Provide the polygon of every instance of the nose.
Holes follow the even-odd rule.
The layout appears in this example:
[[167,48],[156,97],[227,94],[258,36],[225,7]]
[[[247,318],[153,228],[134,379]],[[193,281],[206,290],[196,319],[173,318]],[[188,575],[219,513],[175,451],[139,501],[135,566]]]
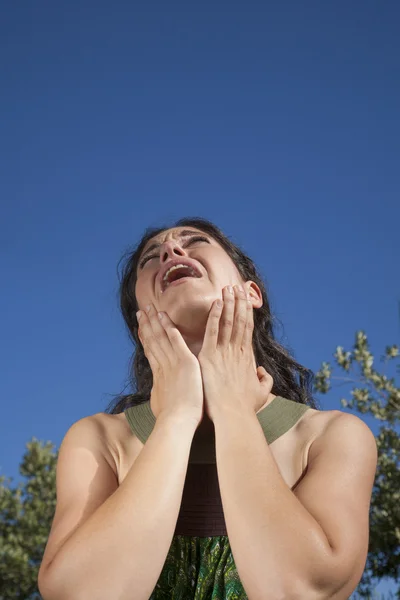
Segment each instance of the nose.
[[177,241],[173,240],[169,240],[164,242],[161,246],[160,251],[160,261],[162,265],[165,262],[170,258],[172,258],[186,255],[184,250]]

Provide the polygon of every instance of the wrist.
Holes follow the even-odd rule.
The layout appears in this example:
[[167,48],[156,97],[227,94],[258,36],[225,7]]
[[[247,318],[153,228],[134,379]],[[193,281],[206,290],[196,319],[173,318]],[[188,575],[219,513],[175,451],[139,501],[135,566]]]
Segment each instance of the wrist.
[[165,411],[160,413],[157,418],[155,422],[167,423],[173,426],[182,426],[188,429],[193,429],[194,432],[199,424],[199,418],[197,417],[191,412],[183,410],[178,411]]
[[248,407],[243,407],[243,406],[233,402],[228,403],[215,406],[212,410],[212,419],[215,425],[220,421],[224,422],[229,419],[245,419],[254,417],[255,413]]

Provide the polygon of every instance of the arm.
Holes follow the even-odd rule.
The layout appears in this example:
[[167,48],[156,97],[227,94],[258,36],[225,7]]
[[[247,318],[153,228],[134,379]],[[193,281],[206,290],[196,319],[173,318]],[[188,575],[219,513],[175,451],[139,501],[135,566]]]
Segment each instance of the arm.
[[161,573],[173,536],[180,508],[190,449],[196,426],[189,418],[168,415],[157,419],[155,426],[144,447],[120,486],[112,469],[107,463],[96,423],[89,416],[75,423],[67,433],[61,446],[57,466],[57,508],[38,579],[39,588],[44,600],[133,600],[148,600]]
[[374,435],[361,419],[349,414],[342,414],[331,422],[325,433],[311,448],[307,473],[293,492],[283,479],[255,415],[224,411],[216,415],[214,422],[216,434],[216,458],[222,500],[229,538],[238,572],[250,600],[261,600],[265,598],[292,600],[346,600],[356,587],[363,573],[368,547],[368,521],[369,507],[377,460],[377,450]]

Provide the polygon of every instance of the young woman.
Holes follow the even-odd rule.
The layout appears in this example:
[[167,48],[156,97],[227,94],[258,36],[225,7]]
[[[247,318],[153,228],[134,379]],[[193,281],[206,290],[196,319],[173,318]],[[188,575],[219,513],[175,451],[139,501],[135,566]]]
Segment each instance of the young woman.
[[378,454],[373,433],[359,417],[339,411],[321,411],[311,395],[312,373],[296,362],[274,338],[273,323],[265,286],[252,260],[213,224],[205,219],[189,218],[178,221],[172,227],[147,230],[137,247],[125,260],[120,291],[122,313],[135,345],[132,374],[133,394],[118,397],[106,411],[77,421],[67,432],[61,446],[57,466],[57,507],[37,581],[44,600],[207,600],[347,599],[360,581],[366,561],[369,537],[369,508]]

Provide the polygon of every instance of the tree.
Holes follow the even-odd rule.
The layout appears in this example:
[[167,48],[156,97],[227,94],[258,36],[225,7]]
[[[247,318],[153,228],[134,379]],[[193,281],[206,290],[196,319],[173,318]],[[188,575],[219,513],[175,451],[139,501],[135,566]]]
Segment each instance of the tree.
[[37,576],[54,515],[56,503],[56,490],[55,483],[58,452],[53,452],[53,445],[49,442],[43,444],[34,438],[27,445],[27,449],[19,470],[25,481],[12,489],[8,484],[11,479],[0,476],[0,600],[41,600],[37,585]]
[[[380,372],[374,368],[375,358],[370,352],[366,333],[358,330],[352,351],[346,351],[339,345],[334,355],[337,369],[343,374],[338,376],[332,374],[332,366],[325,361],[316,375],[315,390],[321,393],[327,393],[331,387],[332,382],[336,381],[351,387],[351,399],[341,398],[341,405],[362,414],[368,413],[382,423],[376,438],[378,450],[378,461],[370,508],[370,535],[368,556],[364,573],[357,590],[361,598],[371,598],[373,579],[392,578],[398,583],[400,567],[400,472],[399,465],[400,443],[399,435],[394,429],[399,422],[400,412],[400,388],[394,377],[388,377],[387,372],[390,368],[397,376],[400,372],[399,349],[396,345],[386,347],[385,353],[381,358],[382,368]],[[397,597],[400,598],[400,586],[397,591]]]

